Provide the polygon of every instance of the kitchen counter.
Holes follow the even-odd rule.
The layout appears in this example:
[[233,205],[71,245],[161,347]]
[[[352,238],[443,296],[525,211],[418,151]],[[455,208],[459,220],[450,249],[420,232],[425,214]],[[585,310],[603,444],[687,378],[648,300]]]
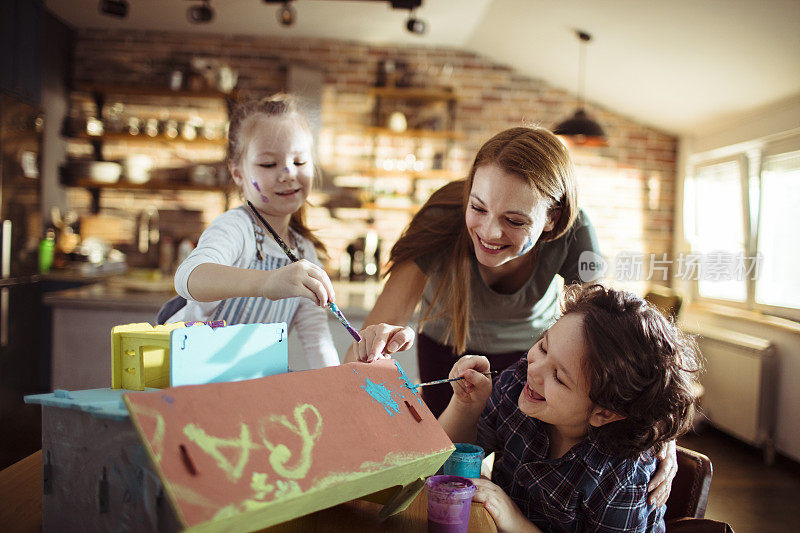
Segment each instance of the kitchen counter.
[[[145,284],[137,280],[138,289],[132,289],[121,280],[125,276],[118,276],[99,283],[45,294],[43,300],[46,305],[53,307],[69,307],[77,309],[129,310],[150,312],[154,315],[164,303],[176,294],[171,287],[171,280],[152,282],[149,290],[140,290]],[[371,309],[380,291],[381,283],[374,282],[333,282],[337,305],[348,318],[364,320]]]
[[161,305],[175,295],[174,290],[139,291],[126,289],[124,286],[105,283],[98,283],[90,285],[45,294],[43,300],[46,305],[57,308],[123,310],[145,311],[152,314],[151,321],[155,317],[155,313],[160,309]]
[[[110,331],[116,325],[145,322],[153,324],[159,308],[175,294],[169,278],[150,282],[126,276],[116,276],[99,283],[48,293],[43,296],[44,304],[52,310],[52,387],[73,390],[108,387],[110,383]],[[356,330],[360,329],[381,289],[381,282],[334,282],[337,304]],[[352,343],[351,338],[332,313],[328,313],[328,325],[341,358]],[[299,340],[290,331],[289,346],[290,367],[297,370],[305,369],[305,358]],[[412,379],[416,373],[415,348],[397,356]]]

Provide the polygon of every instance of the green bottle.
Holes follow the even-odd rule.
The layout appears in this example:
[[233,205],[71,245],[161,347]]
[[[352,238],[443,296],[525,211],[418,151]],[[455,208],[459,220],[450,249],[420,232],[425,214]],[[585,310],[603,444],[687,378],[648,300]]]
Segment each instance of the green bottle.
[[45,236],[41,241],[39,245],[38,266],[40,273],[44,274],[50,271],[54,259],[55,243],[55,233],[52,228],[48,228]]

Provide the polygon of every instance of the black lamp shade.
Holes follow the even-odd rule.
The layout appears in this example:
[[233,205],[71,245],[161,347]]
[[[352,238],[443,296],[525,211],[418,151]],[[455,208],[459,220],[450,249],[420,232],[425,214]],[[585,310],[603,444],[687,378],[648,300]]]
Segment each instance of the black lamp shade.
[[601,126],[597,122],[590,118],[584,109],[578,109],[573,116],[559,124],[554,128],[553,133],[559,136],[568,137],[574,144],[590,146],[607,146],[607,141],[605,133]]

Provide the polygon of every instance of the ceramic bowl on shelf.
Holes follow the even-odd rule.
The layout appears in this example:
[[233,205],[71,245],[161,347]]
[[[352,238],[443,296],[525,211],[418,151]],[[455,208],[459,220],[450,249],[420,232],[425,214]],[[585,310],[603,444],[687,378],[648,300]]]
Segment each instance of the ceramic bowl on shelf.
[[83,160],[72,160],[67,163],[65,170],[66,177],[71,181],[88,180],[99,183],[116,183],[119,179],[121,174],[122,168],[120,164],[115,162]]
[[139,184],[145,183],[150,180],[150,172],[153,166],[153,161],[151,157],[141,154],[134,154],[127,157],[123,162],[124,178],[129,182]]
[[104,161],[93,161],[87,163],[87,177],[93,181],[103,183],[116,183],[120,178],[122,167],[119,163]]

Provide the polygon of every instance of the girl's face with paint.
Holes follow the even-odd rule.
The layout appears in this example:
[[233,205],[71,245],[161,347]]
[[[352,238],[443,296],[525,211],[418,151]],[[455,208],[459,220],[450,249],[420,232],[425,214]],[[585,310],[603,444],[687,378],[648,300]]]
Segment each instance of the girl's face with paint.
[[504,265],[530,252],[543,232],[552,230],[555,221],[548,219],[547,214],[549,203],[522,177],[508,172],[496,165],[490,164],[476,168],[465,218],[467,229],[473,244],[477,260],[482,265],[490,268]]
[[312,140],[308,131],[296,120],[291,117],[273,117],[260,115],[253,118],[251,123],[247,125],[249,135],[240,161],[231,167],[233,179],[241,189],[245,199],[250,201],[260,211],[269,216],[288,217],[302,206],[311,191],[314,169],[311,150]]

